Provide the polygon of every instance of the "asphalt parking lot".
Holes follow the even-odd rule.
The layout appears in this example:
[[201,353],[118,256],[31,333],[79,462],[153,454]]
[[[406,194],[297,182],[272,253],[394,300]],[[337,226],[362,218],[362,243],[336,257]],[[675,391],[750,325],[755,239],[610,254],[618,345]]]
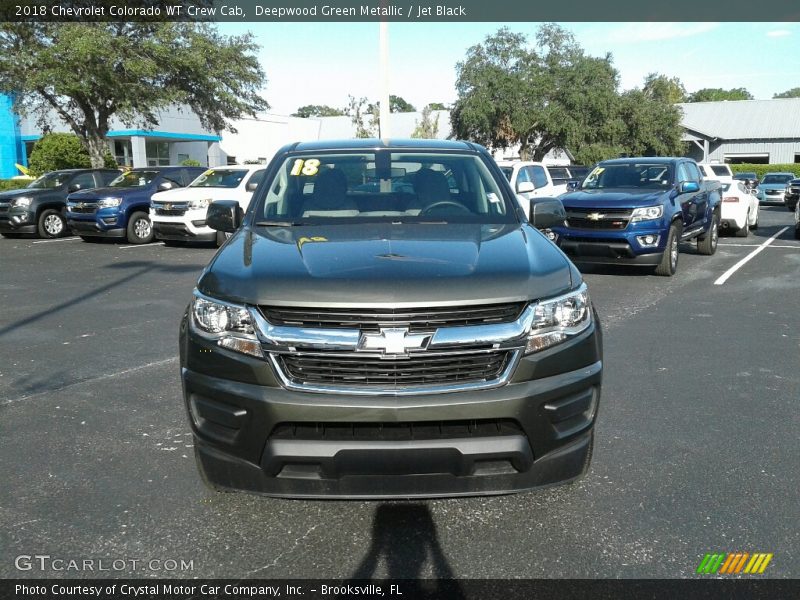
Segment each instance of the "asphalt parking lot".
[[[350,578],[355,577],[617,577],[672,578],[692,576],[705,552],[773,552],[765,577],[800,578],[800,410],[800,242],[792,237],[792,215],[782,207],[762,207],[760,228],[745,240],[724,236],[714,257],[705,257],[684,246],[676,276],[668,279],[621,269],[592,269],[585,275],[605,329],[605,373],[594,460],[589,476],[573,485],[501,497],[405,502],[298,501],[208,492],[196,474],[189,427],[182,403],[177,356],[178,323],[199,273],[215,251],[210,248],[169,248],[162,245],[89,244],[73,237],[59,240],[0,239],[0,467],[4,481],[0,489],[0,577],[86,577],[85,572],[17,571],[13,559],[19,555],[48,554],[52,557],[192,561],[192,569],[168,572],[144,567],[98,572],[95,576],[272,577]],[[776,240],[719,284],[726,271],[780,231]]]

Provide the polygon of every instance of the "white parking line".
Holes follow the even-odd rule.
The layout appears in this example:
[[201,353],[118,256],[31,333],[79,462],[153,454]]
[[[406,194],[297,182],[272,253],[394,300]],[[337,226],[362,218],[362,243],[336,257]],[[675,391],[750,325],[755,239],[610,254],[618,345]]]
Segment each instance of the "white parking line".
[[734,265],[715,281],[713,285],[722,285],[740,268],[771,244],[777,238],[782,234],[789,229],[789,227],[785,227],[756,248],[756,249]]
[[[720,243],[719,246],[730,247],[759,247],[761,244],[746,244],[724,243],[725,244]],[[800,249],[800,244],[796,245],[773,244],[768,247],[773,248],[796,249]]]
[[77,235],[73,237],[68,237],[55,239],[51,239],[34,241],[33,243],[35,244],[46,243],[59,242],[70,241],[74,241],[80,239]]
[[165,242],[160,242],[158,243],[142,244],[122,246],[119,246],[120,249],[141,248],[153,247],[158,246],[163,246]]

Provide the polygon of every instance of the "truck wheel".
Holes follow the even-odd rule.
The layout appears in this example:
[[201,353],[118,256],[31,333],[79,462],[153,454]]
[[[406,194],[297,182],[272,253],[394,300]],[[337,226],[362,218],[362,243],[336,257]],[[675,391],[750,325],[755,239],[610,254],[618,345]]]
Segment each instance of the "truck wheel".
[[233,491],[227,488],[217,485],[210,480],[203,464],[202,463],[196,444],[194,445],[194,452],[197,469],[203,483],[208,489],[214,492],[229,493]]
[[744,226],[740,228],[736,231],[735,236],[740,238],[744,238],[748,237],[750,228],[749,223],[750,217],[749,213],[747,214]]
[[63,236],[67,231],[67,222],[63,215],[60,211],[53,209],[46,209],[40,214],[37,225],[38,233],[41,238],[57,238]]
[[153,241],[154,234],[151,222],[147,213],[141,212],[133,212],[129,219],[127,229],[127,241],[132,244],[144,244]]
[[676,221],[670,227],[668,234],[664,252],[660,261],[655,270],[655,274],[661,276],[671,276],[676,272],[677,268],[679,249],[680,227]]
[[719,233],[719,216],[714,212],[709,230],[701,239],[698,238],[697,248],[699,253],[705,255],[713,255],[717,248]]

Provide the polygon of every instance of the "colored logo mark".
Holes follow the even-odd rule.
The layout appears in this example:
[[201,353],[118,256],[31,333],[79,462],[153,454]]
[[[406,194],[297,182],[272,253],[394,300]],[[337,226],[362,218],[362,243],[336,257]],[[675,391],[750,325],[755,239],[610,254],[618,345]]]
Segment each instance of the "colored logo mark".
[[758,574],[763,573],[773,557],[773,553],[754,553],[740,552],[738,553],[720,553],[706,554],[697,569],[696,573],[701,574]]

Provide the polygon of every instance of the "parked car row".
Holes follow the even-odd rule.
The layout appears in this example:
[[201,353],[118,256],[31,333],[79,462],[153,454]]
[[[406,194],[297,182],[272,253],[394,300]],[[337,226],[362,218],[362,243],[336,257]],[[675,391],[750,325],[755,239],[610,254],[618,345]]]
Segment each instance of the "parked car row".
[[70,169],[47,173],[24,188],[0,193],[0,232],[5,238],[34,233],[44,238],[57,238],[72,232],[87,242],[105,238],[121,238],[132,244],[141,244],[161,239],[170,244],[192,241],[215,241],[220,245],[225,238],[205,225],[206,208],[215,200],[235,200],[245,209],[264,172],[264,166],[234,166],[211,168],[188,166],[159,166],[131,169],[123,172],[113,169]]

